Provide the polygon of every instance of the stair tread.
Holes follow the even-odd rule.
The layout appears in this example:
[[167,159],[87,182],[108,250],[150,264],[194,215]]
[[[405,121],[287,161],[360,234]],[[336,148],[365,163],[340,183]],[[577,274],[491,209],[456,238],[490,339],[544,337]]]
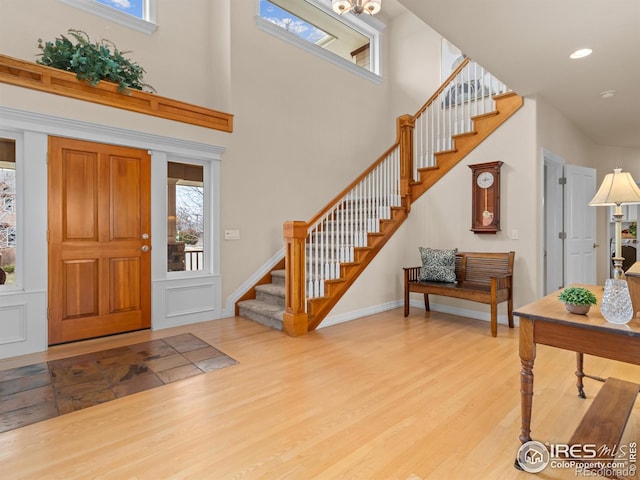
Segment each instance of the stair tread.
[[281,315],[285,312],[285,308],[280,306],[265,302],[261,300],[253,299],[245,300],[238,303],[239,308],[246,308],[252,310],[257,310],[266,315],[271,316],[275,318],[275,315],[280,315],[279,319],[281,320]]
[[239,317],[240,316],[274,329],[283,330],[283,316],[285,309],[279,306],[259,300],[251,299],[238,302]]
[[255,290],[265,293],[285,297],[285,286],[281,285],[269,284],[263,284],[259,285],[256,285]]
[[250,300],[245,300],[238,302],[238,305],[243,306],[257,306],[262,307],[266,310],[271,311],[285,311],[284,307],[272,304],[261,300],[255,299],[248,299]]

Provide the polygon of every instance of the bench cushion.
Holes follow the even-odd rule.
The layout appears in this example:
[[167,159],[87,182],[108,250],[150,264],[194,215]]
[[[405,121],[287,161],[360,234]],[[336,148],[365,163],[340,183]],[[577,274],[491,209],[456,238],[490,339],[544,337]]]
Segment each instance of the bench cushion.
[[457,248],[453,249],[436,249],[419,247],[422,263],[418,281],[430,281],[454,283],[456,280],[456,274],[455,269]]

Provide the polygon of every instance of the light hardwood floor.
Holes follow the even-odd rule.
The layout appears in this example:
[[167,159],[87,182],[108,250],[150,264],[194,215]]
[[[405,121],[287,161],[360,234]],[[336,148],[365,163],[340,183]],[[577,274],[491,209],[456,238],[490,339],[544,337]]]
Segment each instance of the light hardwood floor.
[[[535,476],[514,469],[520,423],[518,332],[500,324],[497,338],[490,337],[488,323],[414,308],[406,320],[399,309],[323,329],[295,339],[238,317],[156,332],[147,331],[55,347],[47,352],[0,361],[0,370],[187,332],[193,333],[237,360],[239,364],[0,434],[0,477],[5,480],[22,479],[358,479],[371,480],[576,478],[574,471],[548,469]],[[542,346],[538,349],[532,429],[534,439],[556,442],[567,441],[601,384],[586,379],[587,400],[578,399],[574,385],[575,354]],[[586,356],[586,372],[640,382],[640,368]],[[640,440],[639,412],[636,406],[625,440]]]

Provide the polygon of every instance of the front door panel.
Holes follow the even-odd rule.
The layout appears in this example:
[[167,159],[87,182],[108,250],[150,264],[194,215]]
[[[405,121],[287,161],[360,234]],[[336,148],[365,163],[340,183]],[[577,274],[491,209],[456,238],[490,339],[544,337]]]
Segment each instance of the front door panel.
[[150,157],[146,151],[141,150],[54,137],[50,137],[48,174],[49,186],[48,220],[49,226],[49,343],[54,344],[150,327],[150,238],[143,239],[143,234],[150,232]]

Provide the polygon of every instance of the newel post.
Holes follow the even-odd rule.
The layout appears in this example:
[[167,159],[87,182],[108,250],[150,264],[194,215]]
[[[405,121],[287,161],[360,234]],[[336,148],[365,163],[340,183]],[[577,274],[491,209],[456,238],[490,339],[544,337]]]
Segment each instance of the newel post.
[[400,180],[401,196],[403,200],[403,204],[409,213],[411,207],[410,184],[412,180],[413,162],[413,133],[415,121],[413,116],[407,114],[398,117],[398,126],[397,124],[400,152]]
[[305,307],[306,302],[305,285],[305,266],[306,262],[305,241],[307,234],[307,223],[302,221],[289,221],[284,223],[283,232],[285,244],[285,312],[283,316],[283,324],[284,332],[290,336],[296,337],[306,334],[308,329],[308,319]]

